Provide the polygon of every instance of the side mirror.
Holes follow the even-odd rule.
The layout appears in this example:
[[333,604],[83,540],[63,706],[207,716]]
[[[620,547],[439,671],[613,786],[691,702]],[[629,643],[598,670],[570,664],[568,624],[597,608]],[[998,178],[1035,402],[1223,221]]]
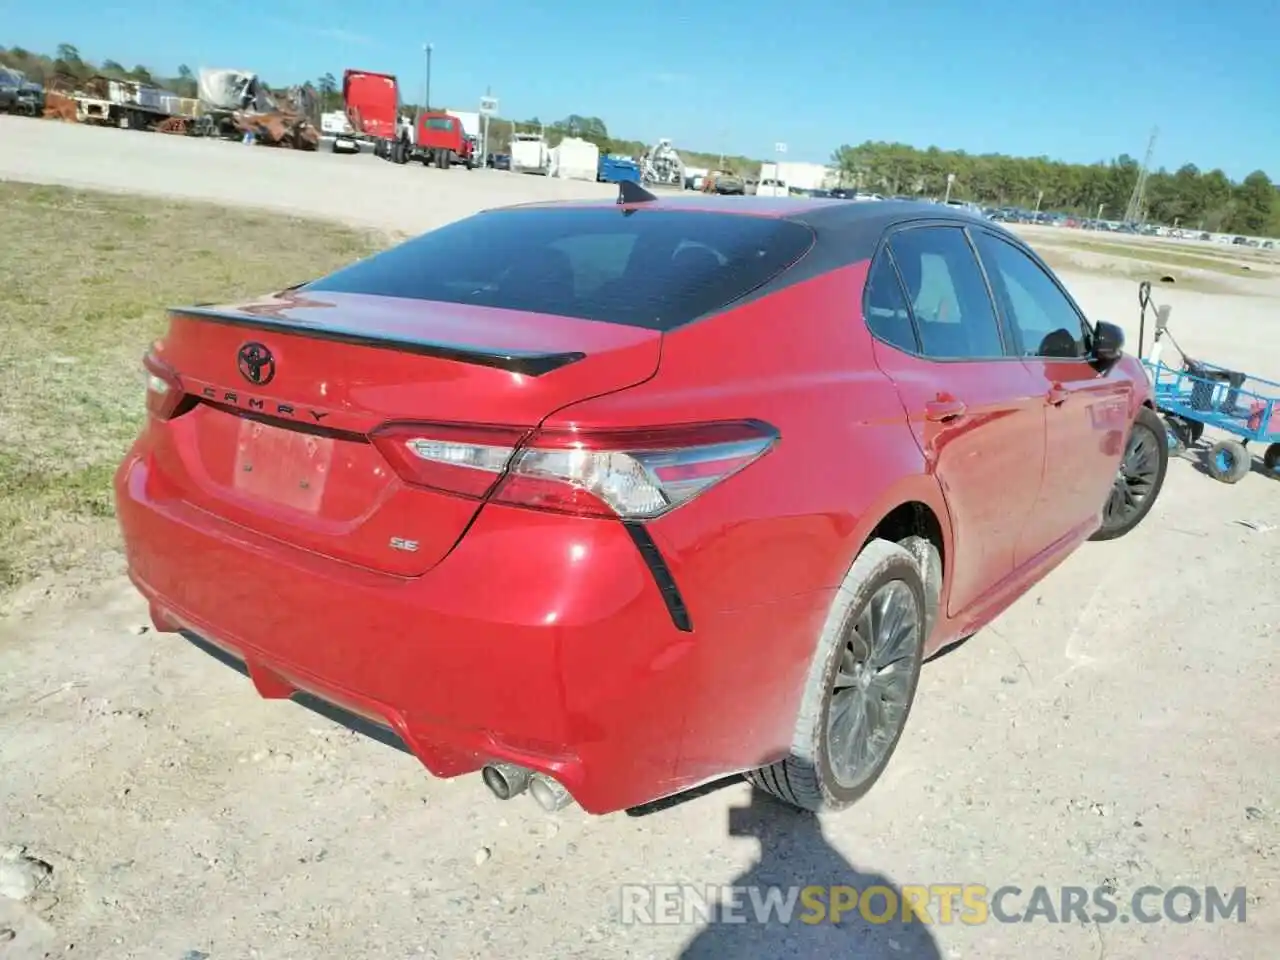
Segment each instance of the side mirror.
[[1109,367],[1117,362],[1123,354],[1124,339],[1124,332],[1118,325],[1103,321],[1098,321],[1095,326],[1093,340],[1093,360],[1105,367]]
[[1167,329],[1171,310],[1171,305],[1163,305],[1157,308],[1156,319],[1156,328],[1157,332],[1163,332]]

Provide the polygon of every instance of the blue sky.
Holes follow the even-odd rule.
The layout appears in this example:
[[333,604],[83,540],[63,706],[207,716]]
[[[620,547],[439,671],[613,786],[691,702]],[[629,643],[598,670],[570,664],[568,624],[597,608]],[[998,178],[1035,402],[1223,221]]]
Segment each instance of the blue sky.
[[540,0],[510,4],[430,0],[365,5],[337,0],[227,0],[157,5],[129,0],[71,0],[28,4],[0,0],[0,44],[50,51],[60,42],[73,42],[88,59],[110,58],[172,74],[178,65],[250,68],[276,86],[356,67],[397,74],[410,100],[420,100],[424,81],[423,42],[433,43],[432,101],[456,109],[473,109],[487,87],[499,98],[503,116],[554,120],[570,113],[601,116],[614,134],[651,141],[664,135],[689,148],[768,157],[779,140],[789,145],[789,159],[826,161],[838,143],[873,139],[1092,162],[1127,152],[1140,158],[1152,125],[1160,128],[1155,164],[1219,167],[1236,179],[1259,167],[1280,180],[1280,4],[1273,0],[1232,0],[1221,5],[1189,0],[932,0],[765,2],[761,0],[701,0],[628,4]]

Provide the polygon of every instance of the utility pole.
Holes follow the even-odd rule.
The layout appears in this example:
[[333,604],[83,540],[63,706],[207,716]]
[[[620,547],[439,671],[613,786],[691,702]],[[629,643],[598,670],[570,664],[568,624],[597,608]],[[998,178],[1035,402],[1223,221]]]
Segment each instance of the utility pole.
[[423,47],[425,58],[425,76],[423,112],[430,110],[431,65],[432,61],[433,44],[427,42]]
[[1137,180],[1125,211],[1123,222],[1128,223],[1136,223],[1142,218],[1146,199],[1145,192],[1148,177],[1158,133],[1158,127],[1153,127],[1149,139],[1144,159],[1139,171]]
[[[480,100],[480,112],[483,124],[482,129],[482,137],[483,141],[481,149],[482,160],[487,166],[490,150],[489,134],[490,124],[490,118],[496,114],[498,109],[498,100],[492,96],[491,87],[486,87],[485,95]],[[514,123],[512,129],[514,130]]]

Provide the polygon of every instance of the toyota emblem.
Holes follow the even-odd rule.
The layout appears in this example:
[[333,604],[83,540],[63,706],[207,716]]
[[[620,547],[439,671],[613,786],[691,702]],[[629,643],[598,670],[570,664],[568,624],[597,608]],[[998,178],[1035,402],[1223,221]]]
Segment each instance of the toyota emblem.
[[251,383],[260,386],[270,383],[275,375],[276,369],[275,360],[271,352],[264,344],[257,342],[249,342],[240,347],[237,357],[238,370],[244,378]]

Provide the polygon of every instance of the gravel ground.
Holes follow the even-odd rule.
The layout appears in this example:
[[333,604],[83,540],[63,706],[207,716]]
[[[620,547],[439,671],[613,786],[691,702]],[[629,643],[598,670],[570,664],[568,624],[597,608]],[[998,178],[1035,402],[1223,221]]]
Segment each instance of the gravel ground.
[[[526,797],[501,805],[473,777],[435,782],[410,758],[350,734],[292,704],[260,701],[245,680],[175,638],[146,630],[146,609],[121,576],[74,595],[50,580],[30,586],[0,633],[0,957],[212,959],[350,957],[705,957],[770,960],[782,957],[1027,958],[1270,958],[1280,929],[1280,706],[1273,681],[1280,567],[1280,489],[1257,471],[1234,488],[1212,481],[1191,457],[1172,463],[1164,493],[1145,525],[1124,541],[1086,546],[990,627],[926,668],[911,725],[884,780],[856,809],[819,821],[791,814],[736,783],[643,816],[587,817],[574,809],[546,816]],[[0,177],[274,206],[398,230],[422,229],[482,207],[554,196],[599,194],[601,188],[496,173],[399,169],[368,157],[314,156],[0,117]],[[619,886],[628,883],[834,885],[975,883],[1024,888],[1008,907],[1022,909],[1035,885],[1114,888],[1122,907],[1139,886],[1247,888],[1246,923],[1098,922],[874,925],[851,913],[838,924],[624,924]],[[1276,285],[1266,297],[1169,292],[1176,336],[1189,350],[1280,379]],[[1063,276],[1093,316],[1121,321],[1136,335],[1133,283],[1072,272]]]

